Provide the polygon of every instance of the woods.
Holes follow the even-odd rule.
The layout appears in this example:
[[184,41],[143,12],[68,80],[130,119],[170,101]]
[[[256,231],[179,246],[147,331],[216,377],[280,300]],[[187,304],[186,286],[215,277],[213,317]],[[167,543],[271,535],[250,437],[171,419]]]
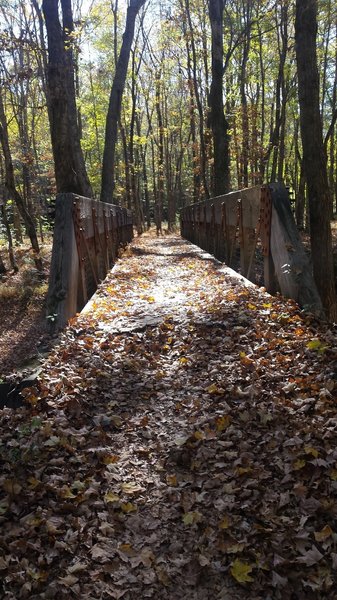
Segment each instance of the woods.
[[23,219],[38,258],[38,242],[34,230],[40,226],[54,200],[55,192],[71,192],[115,203],[133,210],[138,233],[142,233],[154,221],[160,234],[163,220],[168,222],[168,230],[173,231],[180,207],[232,190],[272,181],[284,182],[290,190],[298,227],[310,231],[314,275],[330,318],[336,317],[333,255],[329,221],[337,211],[337,156],[336,133],[337,107],[337,24],[336,7],[331,0],[291,3],[287,0],[268,2],[228,0],[175,0],[169,3],[133,0],[126,6],[117,0],[109,6],[98,0],[88,5],[67,0],[16,1],[2,10],[0,58],[2,113],[2,149],[2,182],[11,232],[15,234]]
[[337,399],[337,6],[333,0],[4,0],[0,5],[0,600],[42,599],[125,600],[336,600]]

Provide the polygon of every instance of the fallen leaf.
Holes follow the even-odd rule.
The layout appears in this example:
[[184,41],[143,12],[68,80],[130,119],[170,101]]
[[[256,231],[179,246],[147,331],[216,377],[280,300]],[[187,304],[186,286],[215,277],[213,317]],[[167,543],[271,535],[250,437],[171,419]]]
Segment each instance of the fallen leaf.
[[334,532],[333,531],[329,525],[326,525],[323,529],[319,531],[314,533],[315,540],[319,542],[325,541],[327,539],[332,536]]
[[230,572],[234,579],[240,583],[252,582],[255,580],[249,575],[252,571],[254,567],[247,563],[243,562],[237,559],[232,563],[231,569],[230,567]]
[[119,495],[113,492],[107,492],[104,496],[105,503],[106,502],[108,503],[113,502],[118,502],[120,499]]
[[202,514],[200,512],[196,511],[190,511],[192,512],[188,512],[183,515],[183,521],[185,525],[189,525],[201,522],[203,518]]
[[311,566],[317,563],[323,558],[323,554],[314,546],[312,546],[312,548],[304,553],[303,554],[302,556],[296,558],[297,562],[305,564],[307,566]]
[[137,505],[136,505],[129,502],[125,503],[121,503],[120,506],[121,510],[125,513],[128,513],[137,511]]
[[60,577],[58,580],[61,584],[67,586],[65,587],[70,587],[74,585],[79,581],[78,577],[75,576],[71,574],[69,574],[64,577]]
[[144,491],[144,488],[140,485],[135,482],[126,482],[128,483],[123,483],[121,486],[122,491],[126,494],[131,495],[136,494],[142,491]]

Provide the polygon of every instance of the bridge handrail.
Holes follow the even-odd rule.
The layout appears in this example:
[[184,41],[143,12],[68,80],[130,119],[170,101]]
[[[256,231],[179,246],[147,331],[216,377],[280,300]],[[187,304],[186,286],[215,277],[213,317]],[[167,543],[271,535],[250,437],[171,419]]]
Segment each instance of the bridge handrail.
[[116,259],[119,247],[125,245],[133,239],[133,224],[131,211],[112,204],[104,203],[70,193],[57,194],[55,212],[55,222],[52,255],[47,302],[47,317],[51,330],[62,328],[72,316],[82,309],[114,263]]
[[235,269],[236,250],[238,245],[240,250],[240,271],[243,276],[254,282],[253,270],[256,247],[260,243],[264,261],[264,287],[272,294],[279,290],[285,297],[293,298],[304,308],[319,315],[323,314],[322,304],[313,278],[311,264],[300,239],[291,209],[288,190],[282,183],[271,183],[235,191],[181,208],[181,235]]

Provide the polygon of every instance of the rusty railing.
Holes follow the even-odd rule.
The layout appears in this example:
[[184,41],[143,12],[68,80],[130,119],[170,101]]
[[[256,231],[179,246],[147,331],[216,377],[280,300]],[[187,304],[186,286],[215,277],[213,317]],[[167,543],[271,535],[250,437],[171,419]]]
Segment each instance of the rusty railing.
[[82,309],[115,262],[120,247],[125,245],[132,240],[133,235],[132,212],[115,205],[99,202],[70,193],[65,193],[57,195],[53,246],[48,295],[47,300],[47,317],[52,329],[63,327],[69,319]]
[[[284,296],[294,299],[303,307],[318,314],[322,314],[322,304],[313,279],[311,264],[301,242],[292,213],[287,189],[281,182],[267,185],[258,186],[237,191],[185,207],[181,211],[181,235],[222,261],[251,281],[262,285],[272,294],[279,290]],[[256,269],[256,258],[258,254],[264,266]],[[257,273],[263,270],[263,281],[259,280]]]

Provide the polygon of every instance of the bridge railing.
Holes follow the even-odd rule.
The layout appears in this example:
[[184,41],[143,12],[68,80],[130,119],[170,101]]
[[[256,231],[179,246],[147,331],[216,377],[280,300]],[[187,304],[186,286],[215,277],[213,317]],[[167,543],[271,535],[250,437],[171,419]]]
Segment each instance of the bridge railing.
[[81,310],[90,298],[115,262],[120,246],[124,246],[132,240],[133,235],[132,212],[115,205],[102,203],[88,198],[81,197],[71,193],[65,193],[57,195],[56,202],[55,223],[47,305],[47,317],[52,329],[63,327],[71,317]]
[[256,282],[256,272],[262,269],[255,269],[257,254],[263,262],[263,281],[257,281],[273,294],[279,290],[284,296],[295,299],[301,306],[318,314],[322,314],[322,303],[313,279],[310,261],[301,242],[291,209],[288,192],[285,186],[279,182],[267,185],[258,186],[237,191],[184,207],[181,211],[181,235],[211,254],[252,281]]

